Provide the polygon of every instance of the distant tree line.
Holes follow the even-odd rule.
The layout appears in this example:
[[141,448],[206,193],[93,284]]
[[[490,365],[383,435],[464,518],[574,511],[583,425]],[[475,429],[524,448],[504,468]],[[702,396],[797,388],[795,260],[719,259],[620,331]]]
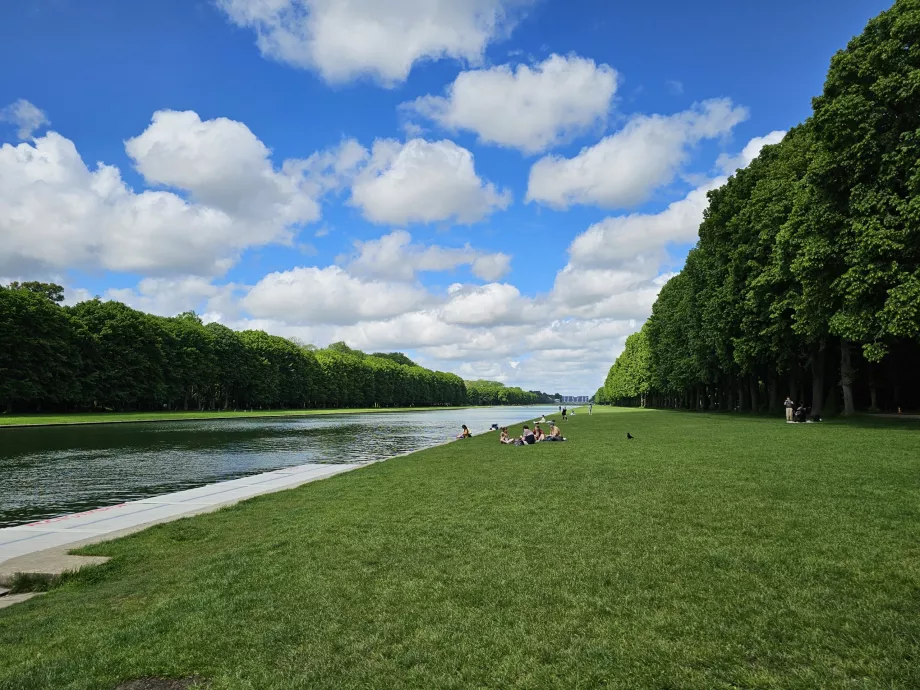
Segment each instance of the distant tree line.
[[474,405],[520,405],[553,404],[557,401],[554,397],[539,391],[526,391],[518,387],[507,387],[498,382],[482,380],[465,381],[469,404]]
[[[0,289],[0,409],[5,411],[144,410],[300,409],[330,407],[372,407],[486,404],[476,392],[470,397],[465,382],[457,375],[421,368],[402,353],[366,354],[339,342],[322,349],[259,331],[235,331],[216,323],[204,324],[192,311],[169,318],[142,313],[118,302],[97,299],[62,307],[63,289],[57,285],[41,283],[13,283]],[[517,404],[531,401],[514,394],[500,396],[490,404]]]
[[813,415],[871,409],[920,408],[920,0],[899,0],[833,57],[823,94],[813,101],[813,116],[789,132],[781,143],[765,148],[749,167],[738,171],[723,187],[711,192],[696,247],[689,254],[684,269],[664,286],[642,331],[632,336],[595,397],[614,403],[708,409],[777,410],[786,394],[811,406]]

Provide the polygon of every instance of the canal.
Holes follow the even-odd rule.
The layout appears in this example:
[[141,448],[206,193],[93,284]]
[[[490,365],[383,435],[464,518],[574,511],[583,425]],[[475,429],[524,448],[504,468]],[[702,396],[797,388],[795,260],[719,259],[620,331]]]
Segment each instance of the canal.
[[265,418],[0,429],[0,528],[86,510],[307,463],[347,463],[378,460],[442,443],[459,434],[460,424],[467,424],[474,434],[486,432],[491,424],[507,425],[547,415],[548,419],[557,408],[551,406],[478,408],[459,410],[350,414],[281,418]]

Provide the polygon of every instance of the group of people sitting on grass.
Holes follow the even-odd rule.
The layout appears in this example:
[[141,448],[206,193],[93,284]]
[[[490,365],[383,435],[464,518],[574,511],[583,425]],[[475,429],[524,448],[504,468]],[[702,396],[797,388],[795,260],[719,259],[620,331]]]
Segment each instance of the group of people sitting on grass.
[[547,435],[541,427],[539,422],[536,422],[532,431],[528,425],[524,425],[521,437],[513,438],[509,435],[507,426],[501,429],[500,442],[502,444],[519,445],[531,445],[538,442],[549,441],[565,441],[560,429],[554,422],[550,422],[551,426],[550,433]]
[[[525,423],[521,436],[513,439],[509,434],[508,427],[501,427],[500,443],[519,446],[526,445],[532,445],[538,442],[549,441],[557,442],[566,440],[562,435],[561,431],[554,421],[550,421],[550,434],[546,434],[541,427],[541,423],[546,423],[545,415],[541,420],[535,422],[532,430]],[[467,425],[463,424],[461,428],[461,433],[457,435],[456,439],[464,439],[473,437]],[[497,430],[499,425],[493,424],[489,431]]]

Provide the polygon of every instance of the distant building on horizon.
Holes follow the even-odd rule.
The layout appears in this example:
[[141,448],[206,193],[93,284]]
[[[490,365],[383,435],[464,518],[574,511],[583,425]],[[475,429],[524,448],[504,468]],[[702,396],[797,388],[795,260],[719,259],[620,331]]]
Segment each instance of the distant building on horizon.
[[591,396],[584,395],[580,396],[561,396],[558,402],[567,403],[588,403]]

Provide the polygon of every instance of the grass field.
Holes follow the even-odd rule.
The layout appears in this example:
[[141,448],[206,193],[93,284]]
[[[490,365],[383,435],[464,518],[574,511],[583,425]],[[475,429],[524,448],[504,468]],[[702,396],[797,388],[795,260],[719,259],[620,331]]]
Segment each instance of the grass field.
[[251,500],[222,511],[164,525],[84,552],[115,557],[104,566],[84,571],[42,597],[0,611],[0,689],[110,690],[127,678],[200,676],[212,690],[339,688],[670,688],[920,688],[920,423],[877,420],[801,425],[760,418],[649,411],[595,410],[563,425],[568,443],[500,448],[493,433],[382,463],[304,487]]
[[455,407],[414,407],[406,408],[322,409],[300,410],[269,410],[208,412],[196,411],[169,412],[105,413],[68,413],[7,415],[0,413],[0,427],[23,425],[36,426],[47,425],[140,422],[184,421],[258,417],[284,417],[339,414],[349,414],[373,412],[377,413],[434,410],[463,409]]

